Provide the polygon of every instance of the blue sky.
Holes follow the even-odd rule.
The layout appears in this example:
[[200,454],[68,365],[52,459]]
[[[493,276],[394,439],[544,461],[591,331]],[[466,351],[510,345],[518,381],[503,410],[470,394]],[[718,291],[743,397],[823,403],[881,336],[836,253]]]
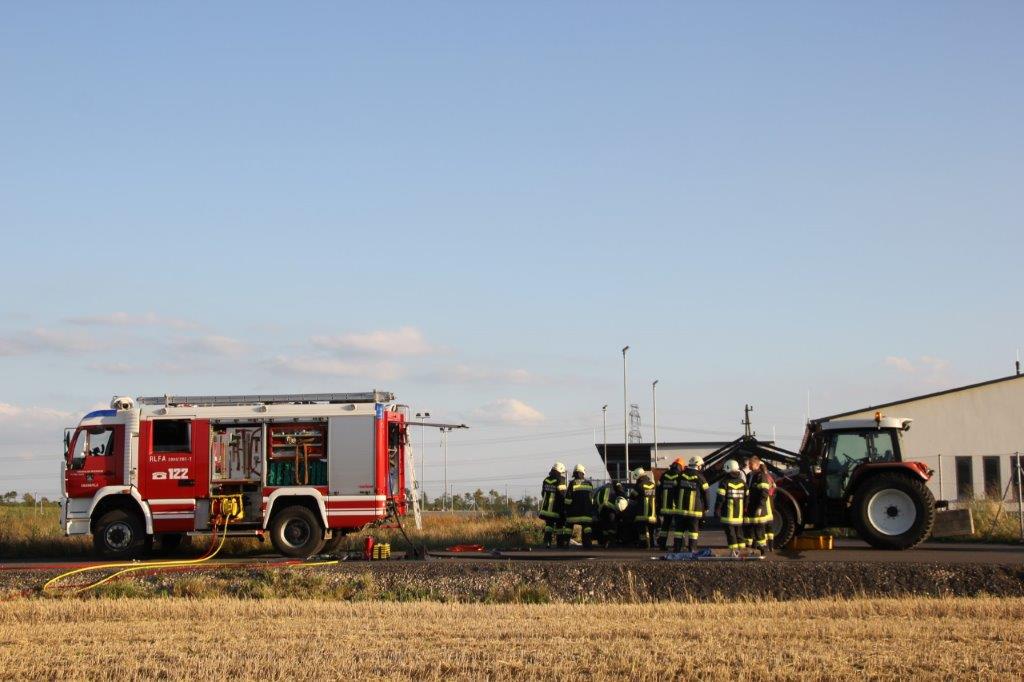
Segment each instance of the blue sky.
[[[10,5],[0,25],[0,212],[4,252],[0,336],[0,487],[55,492],[61,427],[113,394],[388,389],[415,408],[474,427],[451,438],[449,477],[458,488],[534,488],[553,458],[598,466],[592,444],[607,402],[611,435],[621,438],[621,346],[631,344],[631,389],[650,435],[650,380],[659,379],[659,425],[663,439],[702,440],[737,434],[743,403],[755,404],[755,426],[793,447],[799,440],[810,390],[812,414],[819,415],[1009,373],[1024,335],[1020,298],[1024,93],[1020,3],[684,4],[681,3],[396,3],[377,10],[331,2],[294,7],[257,3],[144,7],[129,3]],[[427,491],[440,491],[436,434],[427,452]]]

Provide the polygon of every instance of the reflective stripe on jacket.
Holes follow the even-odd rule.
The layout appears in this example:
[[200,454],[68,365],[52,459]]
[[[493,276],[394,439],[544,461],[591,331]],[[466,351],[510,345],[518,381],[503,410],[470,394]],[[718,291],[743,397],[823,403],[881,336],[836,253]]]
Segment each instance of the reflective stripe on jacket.
[[639,505],[634,522],[641,523],[657,524],[657,518],[655,506],[656,494],[656,486],[646,475],[641,477],[637,480],[631,493],[631,497],[637,500]]
[[556,519],[561,518],[564,512],[564,502],[566,488],[567,488],[564,476],[555,477],[549,476],[544,479],[542,486],[541,505],[538,514],[541,518]]
[[680,474],[671,470],[664,472],[659,480],[657,488],[657,503],[658,513],[664,515],[673,515],[678,513],[678,487]]
[[569,481],[566,496],[566,519],[567,523],[591,524],[594,515],[593,504],[593,495],[594,489],[592,483],[588,480],[575,478]]
[[701,472],[688,466],[680,475],[678,486],[678,492],[677,513],[684,516],[703,517],[706,506],[705,492],[709,489],[709,485]]
[[744,506],[746,495],[746,487],[743,479],[730,477],[721,482],[718,489],[717,511],[722,523],[729,525],[742,525],[744,521]]

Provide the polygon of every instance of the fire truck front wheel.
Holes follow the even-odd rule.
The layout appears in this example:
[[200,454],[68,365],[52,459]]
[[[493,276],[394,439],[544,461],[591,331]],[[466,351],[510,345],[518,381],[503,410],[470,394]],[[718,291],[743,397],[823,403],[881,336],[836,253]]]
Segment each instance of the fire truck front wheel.
[[281,554],[289,557],[304,558],[317,554],[324,543],[324,533],[319,520],[309,509],[303,506],[289,506],[275,514],[270,527],[271,540],[276,550]]
[[143,521],[139,515],[120,509],[115,509],[103,514],[96,522],[93,534],[94,548],[101,557],[120,559],[131,558],[141,555],[147,547],[147,538]]

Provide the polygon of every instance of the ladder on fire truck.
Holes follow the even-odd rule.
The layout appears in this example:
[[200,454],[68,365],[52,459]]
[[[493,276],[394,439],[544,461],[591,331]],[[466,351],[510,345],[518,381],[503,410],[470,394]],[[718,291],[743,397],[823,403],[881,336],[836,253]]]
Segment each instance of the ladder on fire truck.
[[272,404],[308,404],[325,403],[334,404],[357,403],[389,403],[394,401],[395,397],[393,393],[375,390],[366,392],[342,393],[286,394],[203,395],[183,396],[170,395],[141,397],[136,398],[139,405],[188,406],[222,406]]

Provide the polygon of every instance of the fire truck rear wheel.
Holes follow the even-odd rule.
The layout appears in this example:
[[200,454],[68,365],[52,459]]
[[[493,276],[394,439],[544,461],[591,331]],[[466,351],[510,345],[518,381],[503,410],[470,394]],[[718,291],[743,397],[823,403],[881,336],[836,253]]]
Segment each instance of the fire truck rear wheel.
[[289,506],[276,513],[271,523],[270,532],[271,540],[276,550],[281,554],[289,557],[304,558],[317,554],[324,543],[324,533],[319,520],[309,509],[303,506]]
[[120,509],[115,509],[103,514],[96,523],[93,534],[94,548],[99,555],[108,558],[124,559],[136,557],[144,553],[149,545],[142,518],[137,514]]
[[935,517],[935,504],[934,497],[924,482],[904,474],[894,473],[880,473],[861,484],[854,498],[852,510],[854,524],[861,537],[875,548],[894,550],[910,549],[925,540],[930,535]]

